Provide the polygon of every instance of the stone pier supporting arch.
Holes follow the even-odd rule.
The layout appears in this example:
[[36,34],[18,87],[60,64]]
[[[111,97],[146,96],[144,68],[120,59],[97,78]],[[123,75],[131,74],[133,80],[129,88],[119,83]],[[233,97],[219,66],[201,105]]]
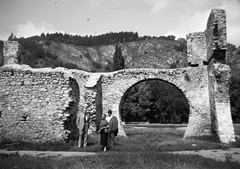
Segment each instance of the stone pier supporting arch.
[[[114,73],[109,74],[105,74],[102,76],[102,80],[103,112],[107,112],[108,109],[112,109],[115,116],[121,121],[119,110],[120,103],[123,96],[126,91],[132,86],[141,81],[151,79],[156,79],[163,80],[169,83],[174,85],[182,91],[185,95],[189,103],[190,109],[189,125],[185,134],[185,138],[193,136],[210,135],[211,133],[211,125],[210,110],[208,90],[208,86],[207,67],[203,67],[192,68],[178,69],[133,69],[118,71]],[[119,129],[120,127],[120,135],[125,135],[124,131],[120,122]]]

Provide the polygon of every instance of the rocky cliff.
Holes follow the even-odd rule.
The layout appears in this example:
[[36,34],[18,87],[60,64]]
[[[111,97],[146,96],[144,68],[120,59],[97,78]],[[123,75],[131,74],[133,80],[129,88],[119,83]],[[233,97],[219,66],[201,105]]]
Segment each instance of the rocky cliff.
[[[181,45],[179,41],[155,39],[147,40],[122,43],[122,54],[124,58],[125,64],[125,69],[132,68],[170,68],[185,67],[187,64],[187,60],[185,50],[185,48],[179,46]],[[115,50],[115,44],[111,45],[98,46],[88,47],[72,45],[72,44],[57,43],[53,42],[49,43],[42,41],[40,42],[45,49],[58,56],[58,59],[65,63],[72,63],[77,65],[81,69],[86,71],[97,72],[111,71],[113,66],[113,58]]]

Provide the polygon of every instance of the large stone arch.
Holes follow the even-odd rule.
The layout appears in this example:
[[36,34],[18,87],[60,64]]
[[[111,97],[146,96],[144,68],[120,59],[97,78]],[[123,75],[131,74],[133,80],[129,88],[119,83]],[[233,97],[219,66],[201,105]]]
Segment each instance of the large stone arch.
[[182,91],[185,95],[189,103],[190,109],[190,114],[188,126],[184,137],[196,136],[201,135],[211,135],[211,127],[210,108],[209,101],[208,84],[207,67],[205,66],[193,68],[192,67],[181,69],[134,69],[124,70],[102,75],[102,82],[103,112],[106,113],[108,109],[112,109],[114,115],[120,120],[119,127],[119,135],[125,135],[122,125],[119,111],[119,107],[122,98],[125,92],[132,86],[141,81],[149,79],[156,79],[163,80],[169,83],[174,85]]

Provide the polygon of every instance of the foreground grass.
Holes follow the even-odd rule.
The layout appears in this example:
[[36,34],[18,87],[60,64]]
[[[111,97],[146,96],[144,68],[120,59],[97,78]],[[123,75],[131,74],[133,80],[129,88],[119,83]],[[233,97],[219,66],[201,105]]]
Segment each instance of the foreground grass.
[[[117,145],[110,151],[106,153],[100,152],[100,147],[98,141],[98,135],[94,134],[89,136],[89,145],[85,148],[79,148],[76,146],[76,142],[67,143],[49,143],[41,144],[19,143],[13,143],[7,142],[0,144],[0,149],[15,150],[36,150],[59,151],[76,151],[97,152],[95,156],[82,157],[52,158],[54,157],[42,158],[23,156],[19,157],[19,154],[10,155],[0,154],[0,168],[38,168],[53,168],[57,169],[68,168],[74,169],[81,168],[121,168],[162,168],[166,169],[170,168],[177,169],[198,169],[196,168],[206,169],[210,168],[215,169],[240,168],[240,164],[232,162],[219,162],[199,156],[193,155],[188,155],[168,154],[164,152],[169,151],[197,150],[204,149],[223,149],[228,148],[231,146],[239,146],[240,139],[235,145],[226,145],[215,141],[215,138],[209,137],[204,137],[182,140],[184,132],[185,131],[176,129],[176,127],[169,125],[164,126],[154,125],[147,129],[146,126],[142,126],[126,125],[125,128],[128,138],[122,137],[117,137]],[[240,124],[235,127],[236,134],[240,135]]]
[[[148,127],[141,125],[125,125],[125,130],[127,134],[128,138],[118,136],[116,139],[117,145],[115,146],[113,151],[126,152],[133,152],[156,151],[160,152],[171,151],[197,150],[208,149],[225,149],[231,147],[240,147],[240,140],[237,138],[237,142],[229,145],[223,144],[221,143],[213,137],[201,137],[183,140],[184,130],[178,130],[177,127],[181,127],[184,125],[147,125]],[[77,141],[66,143],[43,143],[39,144],[35,143],[31,143],[17,142],[18,143],[4,142],[0,143],[0,149],[13,150],[27,150],[50,151],[69,151],[96,152],[100,152],[99,138],[99,134],[93,134],[89,136],[88,146],[85,148],[77,148]],[[235,125],[235,129],[236,133],[240,135],[240,125]]]
[[46,158],[40,158],[27,156],[23,156],[19,157],[17,154],[13,155],[4,156],[0,154],[0,169],[10,169],[14,168],[23,169],[78,169],[87,169],[91,168],[102,169],[112,168],[117,169],[164,169],[229,169],[227,168],[235,169],[239,169],[240,164],[233,162],[221,162],[210,159],[207,159],[200,156],[192,155],[174,155],[172,154],[158,153],[150,151],[149,152],[135,153],[121,153],[123,152],[115,153],[105,153],[99,154],[95,156],[79,157],[55,158],[50,157]]

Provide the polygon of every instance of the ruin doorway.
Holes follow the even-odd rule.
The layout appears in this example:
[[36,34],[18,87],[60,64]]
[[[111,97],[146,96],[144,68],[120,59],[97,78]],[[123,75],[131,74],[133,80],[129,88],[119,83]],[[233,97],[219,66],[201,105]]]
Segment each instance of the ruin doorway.
[[72,78],[70,78],[70,84],[69,84],[72,90],[71,90],[69,94],[72,99],[73,100],[69,103],[69,107],[65,110],[67,114],[70,114],[64,122],[64,128],[67,132],[68,130],[68,136],[66,141],[69,142],[69,141],[73,141],[77,140],[79,131],[77,130],[79,130],[76,123],[77,117],[77,115],[79,111],[79,103],[80,95],[79,86],[76,80]]

